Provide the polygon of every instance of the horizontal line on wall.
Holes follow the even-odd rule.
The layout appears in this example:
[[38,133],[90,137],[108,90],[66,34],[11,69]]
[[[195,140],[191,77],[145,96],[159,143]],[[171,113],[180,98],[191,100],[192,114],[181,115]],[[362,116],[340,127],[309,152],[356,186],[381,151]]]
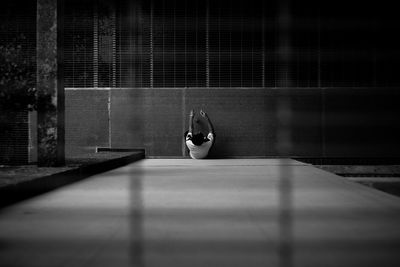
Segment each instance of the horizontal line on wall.
[[237,89],[244,90],[272,90],[289,89],[287,90],[294,89],[292,90],[298,89],[302,89],[306,90],[308,89],[315,90],[328,89],[326,90],[333,89],[331,90],[350,89],[362,90],[369,89],[398,89],[398,87],[353,87],[349,86],[347,87],[152,87],[154,88],[148,87],[68,87],[64,89],[67,90],[122,90],[149,89],[172,90],[183,90],[188,89],[186,90],[197,89],[204,89],[227,90],[239,90]]
[[[84,88],[65,88],[65,90],[106,90],[104,91],[111,90],[138,90],[147,89],[152,90],[150,89],[165,90],[183,90],[202,89],[229,90],[274,90],[285,89],[287,88],[275,87],[263,87],[265,88],[259,87],[152,87],[154,88],[148,87],[117,87],[113,88],[107,87],[86,87]],[[289,88],[292,89],[324,89],[326,88],[314,87],[306,87],[300,88],[302,87],[297,87],[295,88]]]
[[[123,88],[118,88],[102,87],[96,87],[98,88],[92,87],[86,87],[78,88],[72,87],[74,88],[70,87],[66,87],[68,88],[65,88],[65,90],[109,90],[121,89]],[[129,89],[131,88],[126,88]]]
[[[156,87],[152,87],[154,88],[148,87],[97,87],[89,87],[77,88],[73,88],[67,87],[69,88],[65,88],[65,90],[125,90],[146,89],[151,89],[172,90],[176,90],[176,89],[180,90],[189,89],[187,90],[194,89],[214,89],[219,90],[228,89],[232,90],[239,89],[256,89],[260,90],[271,89],[280,89],[282,88],[274,87],[269,87],[265,88],[259,87],[207,87]],[[313,88],[308,88],[311,89],[322,89],[320,88],[315,87]]]

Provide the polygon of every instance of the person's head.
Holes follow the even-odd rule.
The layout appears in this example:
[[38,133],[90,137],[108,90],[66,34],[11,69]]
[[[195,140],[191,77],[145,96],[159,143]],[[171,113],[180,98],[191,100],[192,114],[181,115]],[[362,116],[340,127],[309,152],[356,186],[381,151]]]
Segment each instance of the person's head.
[[197,146],[200,146],[201,145],[206,141],[204,136],[200,131],[199,133],[193,134],[192,138],[191,139],[192,143]]

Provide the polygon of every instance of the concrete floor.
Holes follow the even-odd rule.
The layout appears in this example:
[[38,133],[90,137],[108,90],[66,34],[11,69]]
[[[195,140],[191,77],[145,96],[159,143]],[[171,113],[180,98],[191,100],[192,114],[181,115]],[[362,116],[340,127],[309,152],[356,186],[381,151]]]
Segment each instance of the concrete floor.
[[298,266],[311,267],[318,266],[381,267],[400,266],[400,199],[349,181],[314,167],[291,160],[265,159],[237,160],[190,160],[148,159],[88,179],[4,209],[0,211],[0,267],[49,266],[116,266],[176,267],[185,266],[195,267],[278,266],[283,267]]

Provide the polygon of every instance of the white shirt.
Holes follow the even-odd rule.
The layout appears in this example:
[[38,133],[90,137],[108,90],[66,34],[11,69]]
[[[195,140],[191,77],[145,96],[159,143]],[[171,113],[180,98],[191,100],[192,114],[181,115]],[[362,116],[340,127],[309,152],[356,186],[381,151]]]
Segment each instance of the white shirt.
[[211,141],[204,142],[199,146],[194,145],[190,138],[192,134],[190,133],[187,134],[186,139],[186,144],[190,151],[190,154],[191,158],[196,159],[201,159],[205,158],[208,154],[209,150],[211,147],[213,143],[214,137],[212,133],[210,132],[207,136],[207,138]]

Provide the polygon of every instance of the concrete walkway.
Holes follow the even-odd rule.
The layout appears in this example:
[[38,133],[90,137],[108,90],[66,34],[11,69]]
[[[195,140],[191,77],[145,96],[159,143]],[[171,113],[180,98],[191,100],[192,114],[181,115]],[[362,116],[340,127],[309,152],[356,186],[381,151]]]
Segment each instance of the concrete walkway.
[[400,199],[349,181],[311,166],[292,160],[261,159],[241,160],[152,160],[148,159],[93,177],[4,209],[0,211],[0,267],[53,266],[139,266],[154,267],[175,266],[201,267],[272,266],[337,267],[400,266]]

